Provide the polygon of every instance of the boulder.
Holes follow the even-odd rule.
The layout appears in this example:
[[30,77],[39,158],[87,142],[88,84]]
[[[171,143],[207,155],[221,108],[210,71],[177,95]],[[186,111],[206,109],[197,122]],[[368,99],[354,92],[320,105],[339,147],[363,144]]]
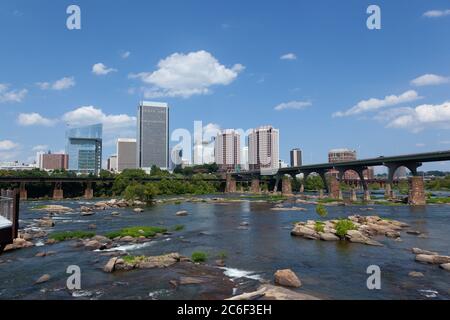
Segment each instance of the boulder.
[[425,250],[418,248],[412,248],[412,252],[417,255],[421,254],[426,255],[438,255],[438,253],[436,252]]
[[320,238],[320,236],[316,231],[312,229],[307,227],[300,224],[297,224],[291,232],[291,235],[303,237],[309,239],[316,240]]
[[5,253],[7,251],[11,251],[20,249],[27,248],[34,246],[35,245],[31,242],[25,240],[25,239],[18,238],[13,240],[13,244],[8,244],[4,249]]
[[50,228],[55,226],[55,224],[53,220],[49,218],[45,219],[42,219],[37,221],[37,223],[39,227]]
[[409,276],[412,277],[416,277],[416,278],[420,277],[424,277],[424,274],[420,272],[413,271],[409,273]]
[[300,280],[297,276],[292,270],[288,269],[283,269],[285,270],[279,270],[275,273],[274,278],[275,276],[275,283],[282,286],[289,287],[293,287],[297,288],[301,286],[302,285]]
[[430,255],[422,254],[420,254],[416,256],[416,261],[432,264],[440,264],[438,265],[450,263],[450,256]]
[[187,216],[188,214],[188,212],[184,210],[182,211],[178,211],[176,214],[176,216]]
[[181,277],[179,280],[179,285],[190,285],[201,284],[205,283],[205,280],[201,278],[191,277]]
[[140,208],[136,208],[135,207],[134,212],[139,213],[143,213],[144,211],[144,209]]
[[125,237],[121,237],[120,240],[121,241],[127,242],[131,242],[135,240],[133,237],[129,236],[123,236]]
[[450,263],[444,263],[446,264],[441,264],[440,267],[445,270],[448,271],[450,271]]
[[339,241],[340,239],[340,238],[336,236],[336,235],[332,233],[327,232],[325,233],[319,233],[320,237],[321,240],[326,241]]
[[382,246],[382,244],[374,240],[373,240],[366,236],[361,233],[360,231],[356,230],[349,230],[346,235],[346,237],[350,242],[376,246]]
[[39,211],[45,211],[50,213],[59,214],[70,212],[74,211],[73,210],[73,209],[59,205],[47,205],[38,209],[34,209],[34,210]]
[[102,248],[102,244],[99,241],[95,240],[91,240],[87,242],[86,241],[85,246],[86,248],[95,250],[100,248],[101,246]]
[[106,272],[110,273],[114,271],[114,269],[116,262],[119,259],[116,257],[112,257],[104,267],[103,270]]
[[242,301],[247,300],[309,300],[319,300],[319,298],[306,294],[293,291],[282,287],[266,284],[259,287],[257,291],[246,293],[227,299],[228,300]]
[[40,284],[48,281],[52,278],[51,277],[49,274],[45,274],[43,275],[38,279],[35,281],[35,284]]

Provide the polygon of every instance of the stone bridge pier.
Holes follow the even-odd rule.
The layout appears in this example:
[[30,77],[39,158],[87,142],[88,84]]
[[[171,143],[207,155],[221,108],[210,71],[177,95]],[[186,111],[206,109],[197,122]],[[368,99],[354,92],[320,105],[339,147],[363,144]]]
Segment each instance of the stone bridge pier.
[[285,196],[293,196],[292,187],[292,178],[288,176],[284,176],[282,179],[282,195]]
[[20,184],[19,191],[20,196],[20,200],[25,200],[23,201],[27,200],[27,193],[26,184],[25,182],[21,182]]
[[62,187],[62,182],[56,182],[54,187],[53,194],[53,199],[56,200],[62,200],[64,199],[64,195]]
[[236,180],[232,175],[228,174],[226,177],[226,185],[225,192],[228,193],[236,193],[237,191],[237,184]]
[[257,178],[252,178],[251,183],[251,193],[256,194],[260,194],[261,192],[260,180]]
[[88,200],[93,199],[94,195],[94,191],[92,186],[92,182],[87,182],[85,191],[84,196],[84,198]]
[[388,190],[393,197],[392,187],[395,173],[398,168],[403,166],[409,169],[412,175],[409,181],[410,189],[409,193],[408,202],[411,205],[426,205],[425,183],[423,177],[418,175],[418,168],[423,164],[419,162],[403,162],[384,164],[388,169],[388,179],[386,183],[386,190]]

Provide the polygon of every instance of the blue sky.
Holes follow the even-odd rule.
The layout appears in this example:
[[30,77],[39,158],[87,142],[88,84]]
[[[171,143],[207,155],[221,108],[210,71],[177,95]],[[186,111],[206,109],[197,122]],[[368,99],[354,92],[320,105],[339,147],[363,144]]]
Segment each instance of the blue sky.
[[[192,130],[195,119],[224,128],[249,128],[270,124],[280,129],[281,158],[287,161],[290,148],[299,147],[304,151],[304,163],[326,162],[328,149],[345,147],[357,149],[359,158],[450,149],[450,1],[366,1],[360,0],[338,1],[204,1],[103,1],[15,1],[3,0],[0,4],[0,111],[0,161],[12,160],[29,161],[38,149],[50,149],[55,152],[63,149],[66,123],[74,125],[100,121],[105,125],[104,157],[114,153],[113,140],[118,136],[133,137],[137,103],[142,99],[168,102],[171,106],[171,129],[184,128]],[[82,30],[66,29],[66,9],[71,3],[81,7]],[[372,3],[381,7],[382,30],[369,30],[366,26],[367,8]],[[424,165],[424,169],[450,170],[450,163]]]

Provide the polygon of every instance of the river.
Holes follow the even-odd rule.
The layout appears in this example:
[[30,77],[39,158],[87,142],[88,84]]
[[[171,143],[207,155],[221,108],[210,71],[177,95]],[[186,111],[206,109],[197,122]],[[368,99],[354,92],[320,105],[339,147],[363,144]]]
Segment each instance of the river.
[[[79,216],[80,205],[92,205],[94,201],[75,200],[23,202],[21,206],[21,227],[36,228],[35,219],[41,218],[45,213],[32,210],[36,205],[57,204],[74,208],[75,212],[54,216],[56,226],[45,231],[87,230],[89,225],[96,224],[95,233],[100,234],[130,226],[167,226],[184,225],[184,229],[167,236],[158,238],[143,246],[132,246],[124,249],[132,255],[157,255],[174,252],[189,256],[195,251],[203,251],[208,253],[209,272],[214,275],[207,284],[173,287],[169,281],[183,275],[191,275],[202,271],[179,266],[164,269],[106,273],[102,269],[109,257],[75,246],[76,241],[67,241],[43,246],[41,242],[34,247],[4,253],[0,258],[0,299],[223,299],[233,294],[256,289],[262,281],[272,281],[274,272],[279,269],[290,268],[301,278],[303,285],[298,291],[311,294],[324,299],[450,299],[450,273],[436,266],[423,264],[414,261],[415,256],[410,252],[413,247],[436,251],[444,255],[450,255],[450,205],[432,205],[424,207],[394,206],[371,206],[375,211],[363,211],[364,206],[328,206],[328,219],[346,217],[352,214],[375,215],[408,223],[412,228],[426,234],[426,238],[402,233],[401,242],[386,238],[376,238],[385,246],[376,247],[344,242],[320,242],[290,236],[293,222],[318,219],[314,205],[301,205],[309,211],[272,211],[273,204],[249,199],[243,202],[223,203],[183,202],[179,204],[156,205],[146,209],[144,213],[137,214],[130,208],[101,211],[91,216]],[[74,293],[65,288],[68,265],[78,265],[81,269],[82,290]],[[368,290],[366,285],[367,275],[366,270],[369,265],[377,265],[381,268],[382,290]],[[226,270],[214,266],[214,261],[220,252],[226,252]],[[51,280],[38,286],[33,283],[44,274],[51,274]],[[46,257],[35,257],[38,252],[51,250],[57,253]],[[422,272],[424,277],[414,278],[407,275],[412,271]],[[181,210],[189,211],[189,216],[179,217],[174,214]],[[112,211],[120,211],[120,216],[112,217]]]

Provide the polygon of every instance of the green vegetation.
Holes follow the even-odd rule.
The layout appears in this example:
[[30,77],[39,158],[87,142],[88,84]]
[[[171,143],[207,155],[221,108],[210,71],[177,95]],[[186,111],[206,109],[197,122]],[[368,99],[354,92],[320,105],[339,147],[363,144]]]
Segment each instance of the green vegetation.
[[225,260],[227,257],[227,253],[224,251],[222,251],[218,253],[217,256],[218,259]]
[[177,225],[173,227],[172,230],[175,231],[180,231],[184,230],[185,226],[183,225]]
[[427,204],[450,204],[450,197],[434,197],[436,198],[431,198],[427,199]]
[[192,261],[197,263],[204,262],[207,260],[207,254],[204,252],[196,251],[198,252],[193,252],[191,257]]
[[316,207],[316,212],[319,216],[324,217],[326,217],[328,215],[328,211],[327,210],[322,204],[318,204]]
[[[450,191],[450,176],[448,175],[444,177],[446,178],[440,178],[429,181],[426,182],[426,186],[425,186],[427,190],[438,191]],[[438,176],[437,171],[435,175]]]
[[349,230],[355,230],[357,229],[353,222],[347,219],[342,219],[337,222],[335,227],[336,229],[336,233],[338,236],[342,238],[345,237],[345,236]]
[[111,239],[113,239],[117,237],[121,237],[130,236],[134,238],[137,238],[143,236],[147,238],[152,237],[159,233],[163,233],[167,231],[167,228],[148,226],[138,226],[136,227],[131,227],[122,229],[122,230],[110,232],[105,235],[107,237]]
[[74,239],[81,239],[90,238],[95,236],[95,233],[91,232],[83,231],[67,231],[63,232],[55,232],[49,235],[49,239],[52,239],[56,241],[62,241]]
[[320,232],[323,233],[324,231],[325,223],[318,221],[316,221],[315,226],[315,230],[316,232]]
[[314,191],[323,190],[325,187],[321,177],[316,175],[317,176],[309,175],[306,180],[304,187],[305,187],[305,191]]
[[323,204],[338,202],[342,202],[343,200],[331,198],[327,197],[329,198],[326,198],[318,199],[317,202]]
[[148,204],[150,204],[157,193],[158,192],[156,187],[151,183],[141,184],[137,183],[133,183],[133,184],[128,185],[123,193],[124,198],[127,200],[139,200],[144,202]]
[[39,205],[35,206],[31,209],[34,210],[41,210],[46,208],[48,206],[46,205]]
[[138,256],[126,255],[128,256],[123,256],[122,258],[127,264],[131,264],[133,265],[139,262],[141,262],[145,260],[147,258],[144,256]]

